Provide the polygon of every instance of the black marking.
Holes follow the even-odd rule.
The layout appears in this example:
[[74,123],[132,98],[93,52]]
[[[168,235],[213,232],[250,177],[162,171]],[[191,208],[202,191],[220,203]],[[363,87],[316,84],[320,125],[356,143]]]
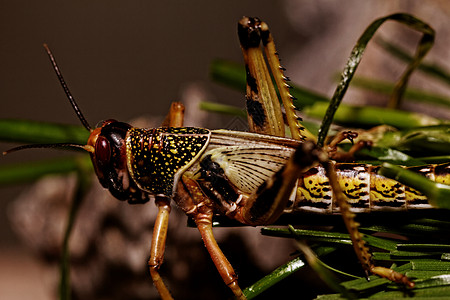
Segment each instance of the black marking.
[[446,164],[437,165],[434,170],[436,178],[437,177],[446,177],[450,175],[450,163],[446,163]]
[[308,190],[309,194],[310,197],[316,199],[326,200],[330,200],[332,196],[321,193],[321,189],[319,189],[316,187],[312,187],[312,188]]
[[401,188],[403,186],[401,184],[397,182],[397,183],[393,185],[393,188],[397,190]]
[[428,200],[424,199],[414,199],[407,202],[408,207],[410,205],[414,205],[429,204]]
[[238,34],[241,46],[245,49],[259,47],[261,42],[261,36],[260,25],[261,21],[257,18],[248,17],[244,17],[238,24]]
[[364,197],[369,195],[369,192],[365,191],[360,191],[358,195],[360,196],[358,197]]
[[247,98],[246,104],[247,112],[249,116],[253,121],[256,126],[260,128],[263,128],[267,122],[267,117],[265,114],[264,109],[261,103],[252,99]]
[[350,199],[356,200],[360,198],[361,197],[366,196],[369,194],[365,191],[362,191],[353,195],[351,194],[359,190],[358,188],[354,188],[349,190],[343,191],[347,198],[348,197]]
[[349,203],[351,207],[358,208],[368,208],[369,206],[369,202],[368,200],[366,201],[359,201],[355,203]]
[[361,172],[361,170],[366,169],[366,166],[363,164],[342,163],[341,163],[335,165],[336,170],[341,170],[351,172]]
[[[266,29],[267,30],[260,30],[260,34],[262,43],[265,47],[271,40],[270,35],[270,31]],[[274,54],[278,56],[278,53],[277,52]]]
[[404,193],[402,192],[387,190],[382,191],[377,189],[374,189],[373,191],[378,193],[379,194],[384,198],[391,198],[395,196],[396,195],[398,195],[394,198],[397,200],[404,200],[405,198],[404,196],[400,196],[397,194]]
[[413,167],[408,167],[408,170],[421,174],[424,176],[426,176],[428,174],[432,173],[432,170],[427,166],[428,167],[420,166],[417,166]]
[[385,207],[400,207],[405,205],[405,203],[404,201],[400,201],[394,200],[396,201],[374,201],[372,202],[374,206]]
[[234,202],[238,199],[239,195],[235,191],[227,180],[223,170],[218,163],[211,161],[211,155],[207,155],[200,163],[201,168],[201,178],[206,181],[211,183],[211,187],[221,196],[221,198],[216,195],[209,190],[204,191],[211,199],[216,200],[214,199],[221,200],[218,202],[223,202],[223,198],[229,201]]

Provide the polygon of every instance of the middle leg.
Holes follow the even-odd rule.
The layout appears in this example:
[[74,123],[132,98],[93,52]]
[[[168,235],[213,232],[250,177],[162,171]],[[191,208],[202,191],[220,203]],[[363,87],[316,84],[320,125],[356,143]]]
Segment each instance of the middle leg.
[[213,234],[212,225],[212,220],[214,211],[212,202],[204,193],[196,181],[184,175],[180,181],[179,181],[177,189],[176,201],[179,207],[184,210],[186,214],[194,220],[200,233],[206,248],[209,253],[212,260],[224,282],[232,291],[236,299],[246,299],[246,298],[238,284],[237,280],[237,276],[231,264],[221,250]]

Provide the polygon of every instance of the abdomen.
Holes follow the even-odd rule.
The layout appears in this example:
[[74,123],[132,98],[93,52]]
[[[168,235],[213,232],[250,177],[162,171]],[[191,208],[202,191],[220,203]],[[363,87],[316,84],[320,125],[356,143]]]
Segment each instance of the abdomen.
[[[377,175],[378,168],[380,167],[362,164],[337,163],[335,166],[340,186],[346,196],[353,212],[361,212],[418,209],[427,209],[432,208],[426,196],[417,191],[394,180]],[[298,182],[296,200],[286,210],[286,212],[311,212],[327,214],[340,212],[333,198],[331,187],[322,167],[317,167],[311,169],[300,178]],[[445,164],[408,168],[423,175],[433,181],[446,184],[450,184],[450,163]]]

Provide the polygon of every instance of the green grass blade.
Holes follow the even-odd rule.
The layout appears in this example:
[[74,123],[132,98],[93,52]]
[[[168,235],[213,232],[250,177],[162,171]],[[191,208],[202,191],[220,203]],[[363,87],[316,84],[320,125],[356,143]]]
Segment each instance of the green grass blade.
[[[331,124],[337,110],[359,64],[368,43],[378,29],[385,21],[392,20],[406,25],[413,29],[423,33],[422,38],[418,45],[416,55],[414,59],[408,66],[395,88],[393,95],[394,102],[398,102],[402,96],[406,87],[409,78],[412,73],[419,64],[421,60],[431,47],[434,40],[434,30],[425,23],[408,14],[394,14],[378,19],[371,23],[358,40],[352,51],[342,74],[340,82],[337,87],[326,112],[319,132],[318,145],[323,146]],[[398,107],[395,103],[392,107]]]
[[423,219],[416,220],[415,223],[424,225],[431,226],[439,227],[441,231],[442,230],[450,230],[450,221],[446,221],[442,220],[427,218],[421,218]]
[[[385,124],[402,129],[440,124],[441,120],[422,114],[378,107],[358,106],[345,105],[341,104],[338,110],[334,112],[333,117],[335,122],[340,124],[353,126],[366,127],[372,127]],[[318,118],[325,118],[329,105],[326,103],[318,102],[311,106],[304,109],[304,113],[310,116]],[[322,133],[325,128],[322,124]]]
[[[280,237],[301,239],[324,242],[338,244],[344,244],[351,245],[350,237],[348,233],[335,232],[319,231],[315,230],[295,229],[290,230],[286,228],[276,228],[266,227],[261,229],[261,234],[271,236]],[[396,242],[386,239],[372,236],[364,235],[364,240],[371,246],[386,250],[391,251],[396,249]]]
[[323,281],[331,288],[335,291],[340,293],[349,299],[353,299],[352,295],[348,293],[348,292],[343,286],[339,284],[339,281],[332,269],[330,269],[327,265],[320,261],[313,251],[303,242],[297,241],[296,245],[299,250],[303,253],[309,265],[321,279]]
[[90,186],[91,180],[90,172],[90,168],[86,168],[85,164],[80,163],[77,170],[78,172],[78,180],[76,188],[74,197],[69,211],[68,218],[63,240],[61,260],[60,267],[60,277],[59,294],[61,300],[67,300],[71,299],[70,269],[70,264],[69,242],[70,238],[77,214],[81,205],[82,201],[88,190]]
[[442,275],[433,276],[430,278],[428,278],[416,281],[416,288],[420,289],[421,288],[426,288],[435,287],[439,286],[450,285],[450,274],[444,274]]
[[[407,88],[404,94],[404,98],[410,101],[431,104],[435,104],[440,105],[444,107],[450,107],[450,98],[432,93],[416,89],[411,88]],[[371,91],[386,95],[391,95],[395,88],[395,84],[385,81],[377,80],[358,76],[353,79],[352,84],[353,86],[365,89]]]
[[[41,122],[25,120],[11,119],[0,119],[0,140],[6,142],[13,142],[23,144],[42,144],[65,143],[86,144],[90,133],[83,127],[79,126],[59,124],[47,122]],[[29,182],[47,174],[56,173],[66,173],[77,170],[81,162],[92,169],[91,163],[88,155],[81,155],[79,156],[69,157],[46,160],[34,162],[23,162],[14,164],[4,165],[0,166],[0,184],[5,185],[15,183]],[[77,149],[70,149],[77,151]]]
[[386,238],[382,238],[369,235],[364,235],[363,238],[368,244],[369,246],[374,247],[388,251],[392,251],[397,248],[396,247],[397,242],[388,239]]
[[219,83],[242,92],[245,93],[246,87],[246,74],[244,66],[241,64],[221,59],[216,59],[211,62],[210,67],[210,75],[213,80]]
[[411,61],[409,62],[406,70],[396,85],[389,102],[388,107],[393,108],[400,108],[401,99],[406,89],[409,78],[413,72],[419,65],[424,57],[432,47],[434,43],[435,35],[435,31],[429,25],[418,19],[410,15],[404,14],[394,14],[392,19],[404,24],[413,29],[423,34],[421,39],[418,44],[415,55]]
[[401,258],[410,258],[408,259],[415,258],[438,258],[440,257],[442,252],[428,252],[408,251],[400,251],[396,250],[390,252],[390,255],[392,259]]
[[266,290],[285,278],[297,271],[306,265],[302,258],[298,257],[281,266],[252,285],[243,290],[244,295],[249,299],[253,299],[254,298]]
[[[418,66],[418,69],[427,74],[441,80],[445,83],[450,85],[450,73],[446,70],[437,65],[423,62]],[[381,38],[375,38],[375,42],[386,50],[391,54],[400,59],[406,62],[411,62],[413,59],[413,57],[400,48],[393,44]]]
[[391,148],[417,155],[428,155],[432,154],[435,155],[448,156],[450,149],[450,124],[441,124],[441,125],[413,128],[400,131],[392,131],[384,133],[381,138],[374,141],[374,144],[380,147]]
[[412,299],[419,300],[435,300],[440,299],[442,300],[447,299],[450,292],[450,286],[440,286],[436,288],[416,289],[413,291],[407,291],[403,290],[393,291],[381,292],[368,298],[369,299],[402,299],[408,297],[415,297]]
[[442,273],[446,271],[424,271],[416,270],[406,271],[406,276],[411,277],[409,278],[426,279],[431,278],[431,277],[444,275],[446,275]]
[[43,143],[47,144],[56,143],[69,143],[86,144],[90,133],[84,127],[71,125],[58,124],[52,123],[13,119],[0,119],[0,141],[23,143],[29,144],[34,143]]
[[450,262],[432,261],[412,260],[414,261],[411,261],[412,266],[412,270],[433,271],[441,271],[450,272]]
[[450,161],[450,156],[432,156],[428,157],[421,157],[417,158],[421,161],[422,161],[427,164],[440,164],[445,163]]
[[222,104],[218,103],[208,102],[202,101],[200,104],[200,109],[211,112],[224,114],[246,118],[247,114],[245,110],[235,106]]
[[[445,126],[448,127],[450,125],[437,125],[443,123],[440,120],[429,116],[417,113],[404,111],[394,110],[384,108],[367,106],[364,107],[341,104],[334,117],[334,122],[344,125],[349,125],[353,127],[372,127],[380,125],[388,125],[403,129],[408,129],[426,126],[431,127]],[[212,112],[221,113],[238,116],[246,117],[245,113],[241,108],[229,105],[207,102],[202,102],[199,108]],[[303,111],[306,115],[320,119],[324,117],[328,107],[327,103],[319,102],[307,107]],[[389,132],[385,134],[389,137],[383,143],[388,143],[392,147],[401,142],[400,140],[405,133],[395,132],[393,133]],[[429,135],[424,134],[430,141],[431,145],[442,142]],[[446,134],[447,129],[443,128],[436,134]],[[436,145],[441,148],[448,146],[446,141],[443,146]],[[310,126],[312,132],[316,130]]]
[[450,245],[444,244],[397,244],[397,248],[398,250],[411,251],[422,251],[420,250],[429,251],[450,251]]
[[[250,286],[244,289],[243,292],[247,299],[252,299],[254,298],[266,290],[297,271],[306,266],[306,265],[303,259],[298,257],[279,267],[269,274],[265,276]],[[332,247],[322,246],[315,249],[315,253],[319,256],[323,256],[335,251],[336,248]]]
[[[366,160],[376,160],[380,162],[384,161],[407,166],[411,166],[424,165],[425,163],[418,159],[412,157],[400,151],[393,149],[389,148],[375,147],[371,147],[369,148],[365,148],[357,152],[354,156],[359,160],[363,159]],[[341,148],[345,150],[350,148],[350,145]]]
[[311,230],[295,229],[291,231],[286,228],[276,228],[266,227],[261,229],[261,234],[271,236],[277,237],[294,238],[316,241],[351,245],[351,241],[349,236],[347,233],[331,232]]

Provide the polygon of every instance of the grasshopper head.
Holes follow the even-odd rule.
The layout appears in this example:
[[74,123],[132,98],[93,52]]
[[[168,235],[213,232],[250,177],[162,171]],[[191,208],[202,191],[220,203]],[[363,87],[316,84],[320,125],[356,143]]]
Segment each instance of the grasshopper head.
[[97,176],[102,186],[108,189],[114,197],[120,200],[127,200],[131,203],[142,203],[148,201],[148,194],[137,187],[130,175],[127,166],[126,139],[127,131],[132,127],[129,124],[112,120],[107,120],[99,127],[91,131],[86,148],[90,152],[93,165]]

